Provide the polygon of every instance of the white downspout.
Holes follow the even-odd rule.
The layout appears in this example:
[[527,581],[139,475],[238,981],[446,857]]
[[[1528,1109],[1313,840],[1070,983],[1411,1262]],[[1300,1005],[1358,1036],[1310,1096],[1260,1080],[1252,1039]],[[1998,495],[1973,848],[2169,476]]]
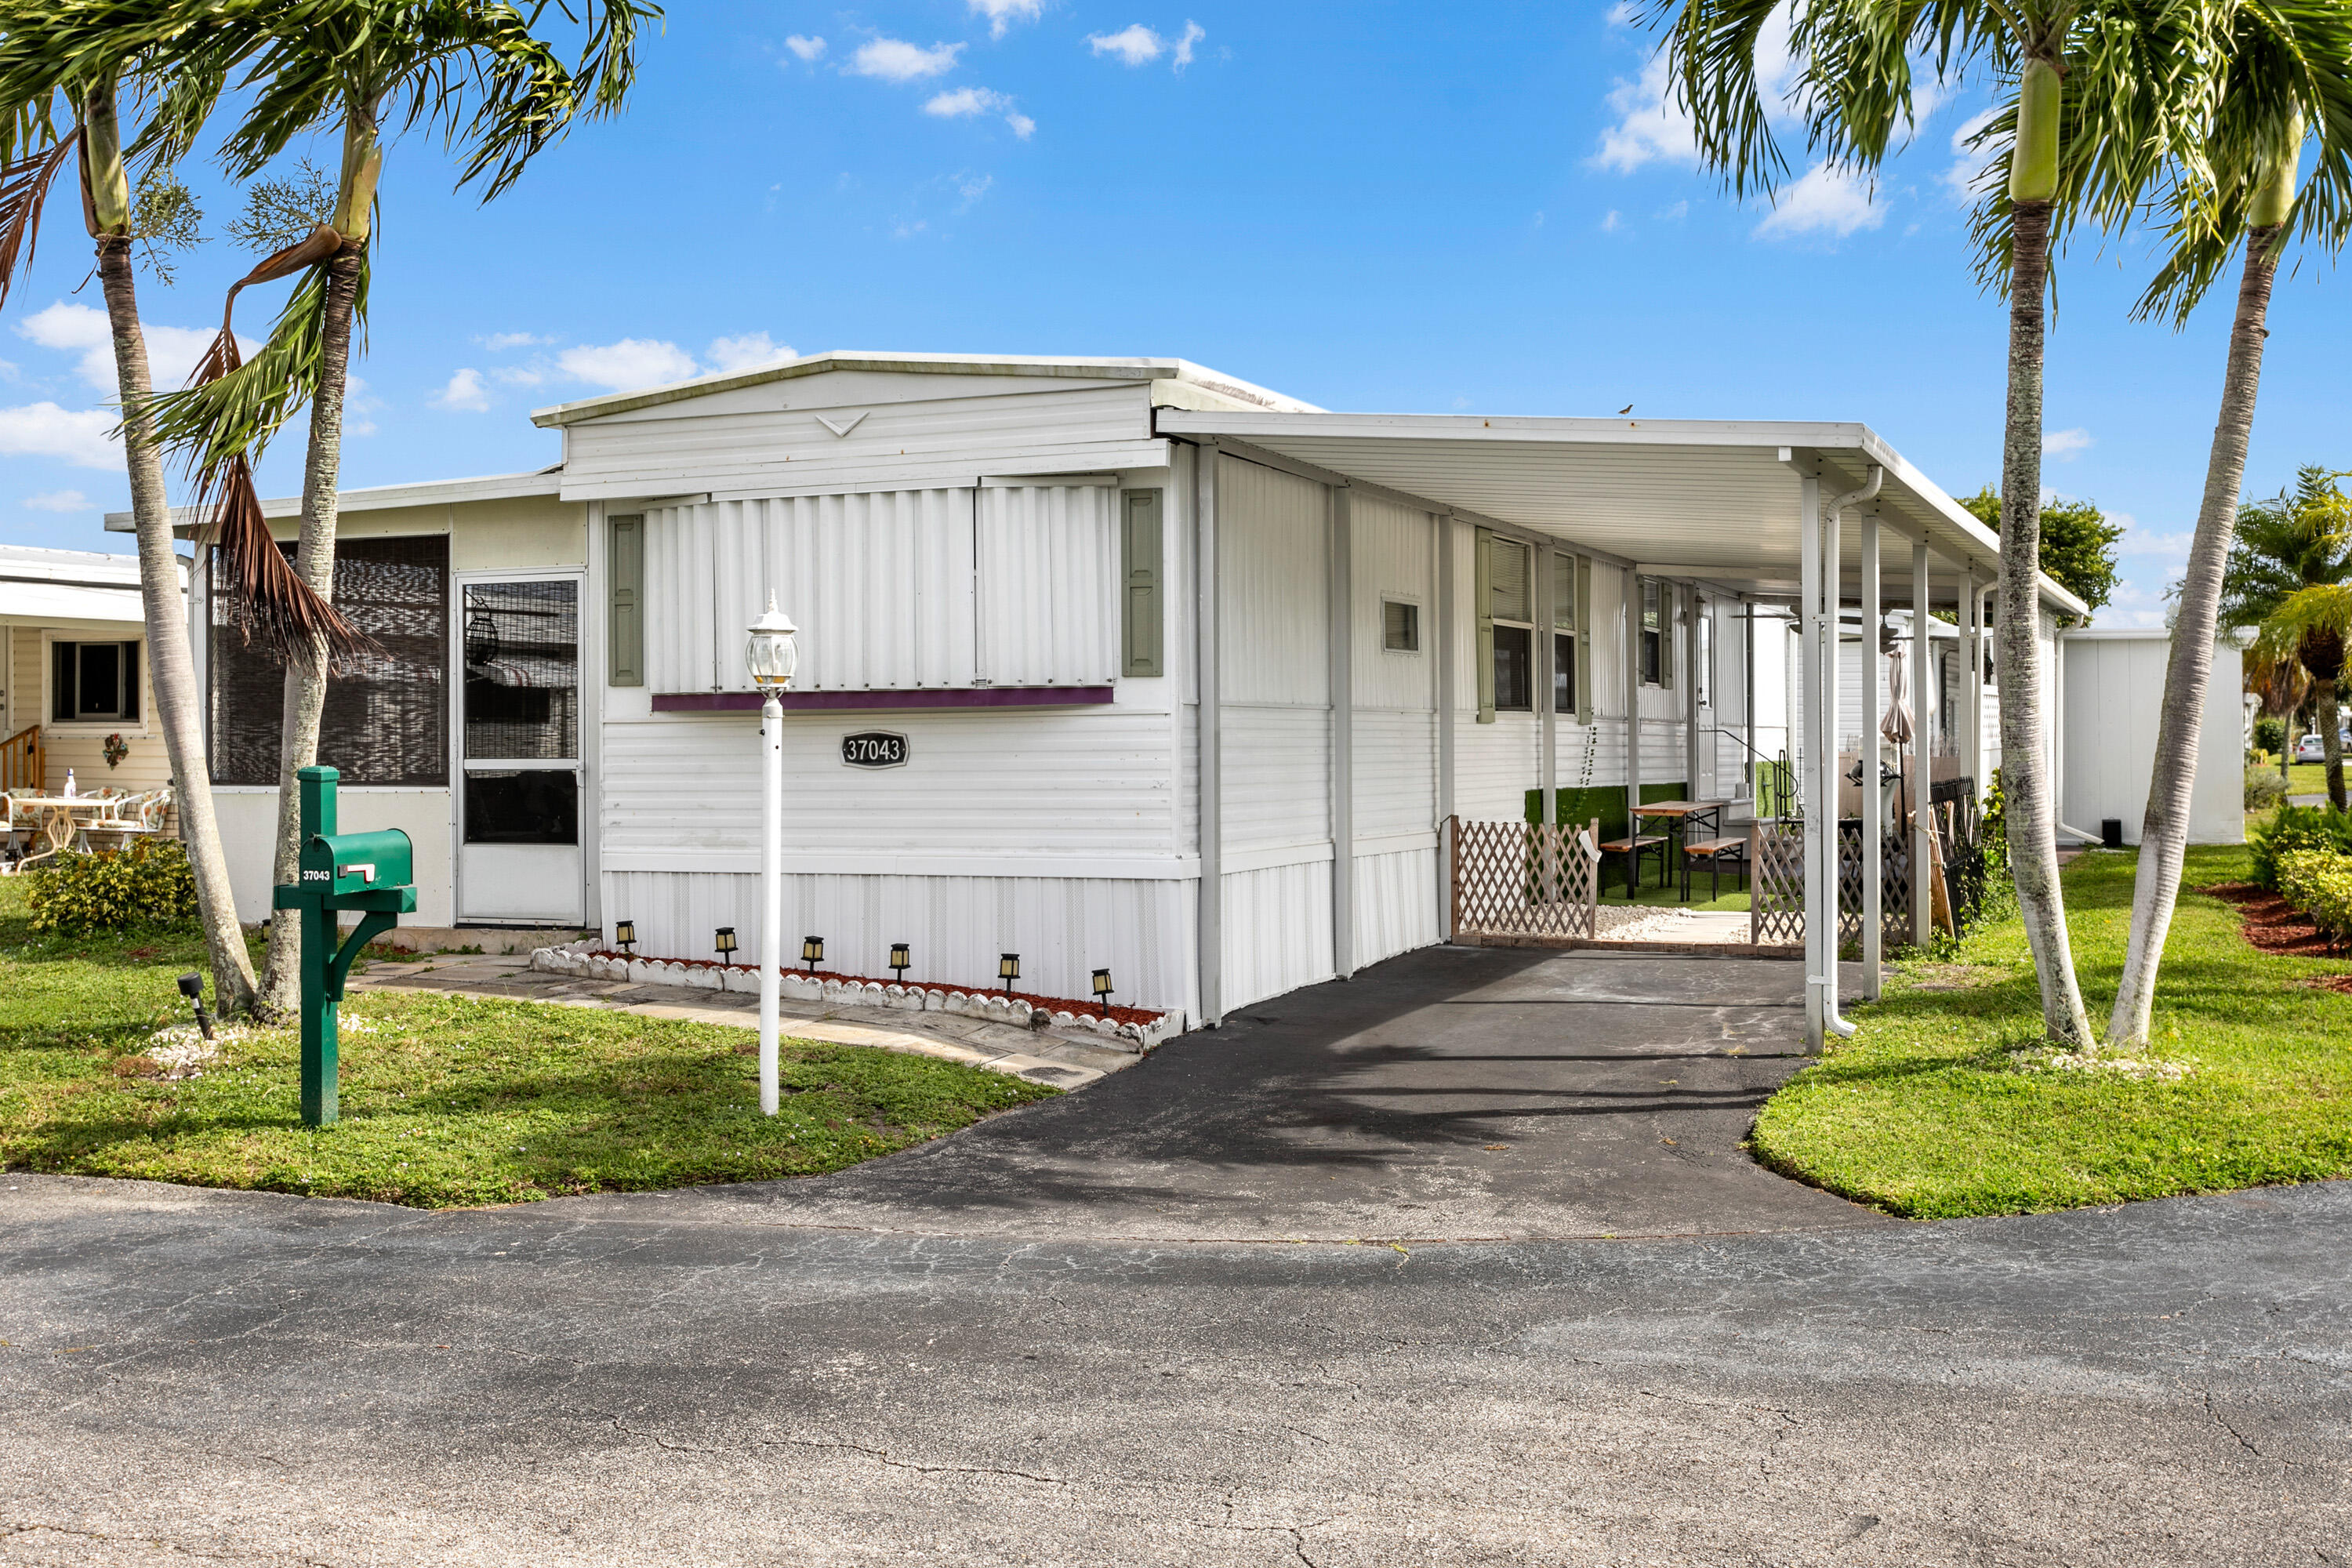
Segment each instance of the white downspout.
[[[1842,1038],[1852,1037],[1856,1026],[1839,1014],[1837,965],[1842,849],[1838,808],[1839,635],[1842,620],[1840,515],[1845,507],[1876,498],[1883,483],[1883,467],[1874,464],[1864,486],[1834,498],[1827,504],[1822,531],[1822,698],[1819,734],[1820,801],[1826,815],[1822,836],[1824,879],[1828,893],[1821,974],[1807,977],[1809,985],[1819,989],[1823,1029]],[[1813,911],[1808,910],[1809,928]]]

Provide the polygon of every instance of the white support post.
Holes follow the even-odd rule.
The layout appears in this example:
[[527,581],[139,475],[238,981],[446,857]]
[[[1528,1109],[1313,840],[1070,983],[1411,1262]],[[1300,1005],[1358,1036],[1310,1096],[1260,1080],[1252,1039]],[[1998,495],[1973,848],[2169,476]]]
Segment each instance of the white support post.
[[1641,720],[1639,704],[1641,689],[1641,583],[1632,566],[1623,567],[1625,643],[1626,760],[1625,767],[1628,812],[1626,838],[1629,845],[1629,900],[1639,887],[1641,819],[1638,814],[1641,803]]
[[1884,685],[1878,630],[1882,613],[1881,579],[1881,524],[1874,510],[1863,520],[1860,593],[1862,634],[1860,670],[1864,700],[1857,756],[1862,780],[1863,858],[1863,998],[1876,1001],[1882,994],[1885,793],[1880,784],[1880,751],[1876,720]]
[[1842,811],[1840,733],[1842,696],[1842,512],[1830,509],[1822,521],[1822,700],[1815,736],[1822,800],[1827,815],[1822,839],[1822,877],[1826,891],[1823,968],[1819,972],[1825,1022],[1832,1026],[1839,1016],[1839,962],[1842,922]]
[[1540,820],[1547,825],[1557,823],[1556,663],[1554,646],[1557,615],[1555,551],[1547,544],[1531,552],[1535,573],[1534,614],[1535,628],[1531,635],[1530,658],[1535,684],[1539,752],[1538,773]]
[[1356,897],[1353,815],[1352,665],[1353,626],[1351,490],[1339,485],[1331,489],[1331,542],[1329,553],[1329,668],[1331,795],[1329,811],[1333,854],[1331,879],[1332,957],[1335,975],[1344,980],[1353,973]]
[[[1834,957],[1834,903],[1825,901],[1824,893],[1833,896],[1833,884],[1825,885],[1822,874],[1825,829],[1834,837],[1834,795],[1824,810],[1818,758],[1822,698],[1822,552],[1820,480],[1808,474],[1801,479],[1801,724],[1807,740],[1799,769],[1799,787],[1803,806],[1803,854],[1805,968],[1804,1049],[1814,1054],[1823,1049],[1826,1018],[1822,975],[1825,948]],[[1829,921],[1821,917],[1825,906],[1832,911]]]
[[1912,679],[1913,740],[1910,751],[1911,931],[1914,943],[1924,946],[1930,939],[1932,913],[1931,892],[1932,858],[1927,826],[1929,793],[1932,782],[1927,677],[1931,642],[1929,637],[1930,608],[1929,553],[1925,542],[1914,542],[1912,556]]
[[1202,1026],[1214,1028],[1222,1020],[1222,949],[1221,674],[1216,525],[1217,449],[1213,442],[1194,448],[1195,555],[1196,601],[1194,626],[1198,689],[1198,825],[1200,876],[1197,915],[1199,995]]
[[1454,937],[1452,885],[1454,847],[1447,828],[1455,809],[1455,720],[1458,678],[1456,664],[1456,585],[1454,521],[1450,514],[1431,514],[1435,550],[1436,615],[1435,621],[1434,699],[1438,734],[1436,827],[1440,843],[1438,860],[1438,928],[1449,942]]
[[1966,573],[1964,625],[1969,668],[1962,692],[1967,730],[1963,751],[1963,763],[1978,798],[1982,799],[1988,783],[1983,774],[1983,602],[1972,563]]
[[1699,666],[1699,620],[1704,611],[1704,602],[1696,590],[1676,589],[1677,607],[1687,611],[1687,619],[1681,636],[1684,706],[1685,799],[1699,799],[1702,795],[1699,783],[1700,736],[1699,695],[1702,675]]

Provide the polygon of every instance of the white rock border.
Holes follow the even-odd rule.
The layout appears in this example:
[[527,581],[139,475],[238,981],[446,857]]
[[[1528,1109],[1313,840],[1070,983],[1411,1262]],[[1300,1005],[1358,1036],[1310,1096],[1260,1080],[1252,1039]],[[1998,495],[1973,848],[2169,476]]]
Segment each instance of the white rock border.
[[[915,1013],[939,1011],[1025,1028],[1032,1026],[1032,1003],[986,992],[970,992],[942,985],[847,981],[784,971],[780,977],[780,995],[786,1000]],[[561,945],[533,949],[529,967],[535,971],[592,979],[748,994],[758,991],[758,970],[751,965],[722,965],[711,961],[630,957],[584,946]],[[1122,1042],[1128,1048],[1145,1052],[1184,1030],[1182,1012],[1161,1013],[1148,1023],[1120,1022],[1066,1010],[1051,1012],[1051,1027],[1082,1029]]]

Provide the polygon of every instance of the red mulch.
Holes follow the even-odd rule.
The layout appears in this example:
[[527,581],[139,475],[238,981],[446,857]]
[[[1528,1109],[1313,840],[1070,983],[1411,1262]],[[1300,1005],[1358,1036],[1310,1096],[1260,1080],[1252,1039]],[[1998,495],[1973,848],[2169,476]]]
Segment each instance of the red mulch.
[[[1004,997],[1030,1003],[1034,1008],[1148,1026],[1165,1016],[1164,1012],[1013,991],[1009,994],[1000,987],[961,986],[916,981],[881,980],[822,969],[814,978],[874,984],[903,984],[907,989]],[[671,960],[692,966],[724,968],[755,973],[757,965],[722,965],[709,960]],[[593,956],[626,959],[634,955],[611,949],[596,950]],[[786,965],[786,973],[804,974],[798,965]]]
[[[2237,904],[2241,912],[2242,932],[2248,942],[2263,952],[2297,956],[2326,957],[2336,954],[2336,944],[2315,926],[2307,915],[2293,907],[2276,893],[2252,884],[2233,882],[2210,885],[2197,890]],[[2352,975],[2326,977],[2330,981],[2346,981],[2346,985],[2330,985],[2334,989],[2352,989]]]

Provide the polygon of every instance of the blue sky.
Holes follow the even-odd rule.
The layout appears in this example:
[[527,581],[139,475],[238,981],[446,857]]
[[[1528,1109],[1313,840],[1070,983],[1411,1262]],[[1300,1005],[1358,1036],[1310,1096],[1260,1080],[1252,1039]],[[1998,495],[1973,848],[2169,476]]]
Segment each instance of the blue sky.
[[[1971,282],[1958,132],[1984,100],[1964,88],[1938,105],[1874,189],[1797,168],[1778,205],[1736,203],[1696,170],[1641,30],[1603,6],[1226,5],[1150,0],[935,0],[852,8],[680,3],[642,54],[642,78],[625,116],[574,132],[492,207],[450,190],[452,168],[436,142],[411,134],[391,150],[377,233],[373,319],[344,474],[354,486],[533,468],[557,458],[556,437],[529,425],[530,407],[798,350],[856,349],[1183,355],[1332,408],[1541,414],[1865,420],[1957,493],[1995,476],[2002,393],[2004,311]],[[2132,238],[2063,260],[2048,386],[2049,487],[2129,518],[2125,588],[2106,624],[2152,623],[2193,522],[2219,387],[2229,300],[2214,300],[2184,333],[2126,320],[2148,263]],[[0,540],[121,550],[98,516],[128,501],[101,409],[111,378],[82,235],[62,202],[31,276],[0,320]],[[2249,488],[2271,494],[2305,460],[2348,467],[2335,385],[2351,312],[2332,262],[2311,257],[2277,290]],[[176,289],[142,279],[161,377],[183,374],[247,256],[221,239],[184,263]],[[299,428],[263,462],[268,494],[299,485]],[[192,164],[214,229],[236,211],[237,194]],[[265,331],[280,289],[256,289],[240,303],[240,330]]]

